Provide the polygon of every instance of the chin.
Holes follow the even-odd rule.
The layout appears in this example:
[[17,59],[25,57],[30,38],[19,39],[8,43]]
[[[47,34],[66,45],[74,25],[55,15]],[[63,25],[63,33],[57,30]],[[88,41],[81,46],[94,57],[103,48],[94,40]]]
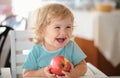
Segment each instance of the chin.
[[57,46],[58,49],[65,47],[63,46]]
[[59,48],[63,48],[66,44],[61,44],[63,45],[57,44],[59,45],[55,45]]

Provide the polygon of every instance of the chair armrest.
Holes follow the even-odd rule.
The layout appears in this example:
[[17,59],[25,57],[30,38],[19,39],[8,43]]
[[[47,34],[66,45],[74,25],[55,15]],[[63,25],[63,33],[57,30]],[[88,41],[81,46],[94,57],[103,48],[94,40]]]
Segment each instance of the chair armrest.
[[11,75],[11,73],[10,68],[1,68],[1,77],[4,78],[12,78]]
[[86,71],[85,76],[93,76],[94,74],[88,66],[87,67],[87,73]]
[[84,76],[80,76],[79,78],[108,78],[108,76],[106,75],[94,66],[90,63],[87,62],[87,71]]
[[94,66],[90,63],[87,63],[87,67],[92,71],[94,75],[98,75],[104,77],[109,77],[106,75],[101,71]]

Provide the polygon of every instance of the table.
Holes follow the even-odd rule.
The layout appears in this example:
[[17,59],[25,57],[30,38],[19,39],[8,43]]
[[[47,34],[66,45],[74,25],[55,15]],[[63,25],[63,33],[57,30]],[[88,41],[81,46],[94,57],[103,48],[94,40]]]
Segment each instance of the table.
[[[92,76],[82,76],[78,78],[110,78],[108,77],[104,77],[100,75],[96,75]],[[26,78],[47,78],[45,77],[23,77]],[[112,78],[112,77],[111,76],[111,78]],[[116,78],[116,77],[115,76],[115,78]]]
[[120,11],[116,12],[106,13],[99,13],[99,15],[96,21],[95,21],[96,23],[94,27],[94,38],[95,46],[99,48],[98,49],[102,52],[100,53],[103,54],[108,61],[115,67],[117,67],[120,63],[120,56],[119,58],[120,52],[120,47],[119,49],[120,45],[120,39],[119,41],[120,37]]

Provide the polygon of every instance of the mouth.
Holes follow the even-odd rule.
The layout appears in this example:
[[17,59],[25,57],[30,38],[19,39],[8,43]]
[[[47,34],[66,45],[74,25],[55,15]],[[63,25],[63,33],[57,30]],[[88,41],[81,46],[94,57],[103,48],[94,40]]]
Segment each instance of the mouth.
[[56,38],[57,42],[62,43],[68,38]]

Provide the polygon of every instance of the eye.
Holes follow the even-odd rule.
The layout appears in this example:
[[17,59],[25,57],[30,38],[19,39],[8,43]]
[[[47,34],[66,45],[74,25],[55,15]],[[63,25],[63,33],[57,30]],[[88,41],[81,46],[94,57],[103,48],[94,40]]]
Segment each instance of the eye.
[[55,29],[60,29],[60,27],[58,26],[56,26]]
[[69,29],[72,29],[72,26],[68,26],[65,28]]

